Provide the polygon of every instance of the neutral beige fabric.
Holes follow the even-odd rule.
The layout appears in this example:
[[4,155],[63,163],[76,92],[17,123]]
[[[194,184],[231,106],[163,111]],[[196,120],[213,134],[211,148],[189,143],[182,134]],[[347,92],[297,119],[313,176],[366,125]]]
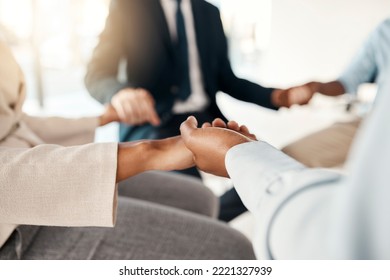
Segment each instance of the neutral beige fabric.
[[22,113],[22,107],[25,96],[24,79],[20,69],[6,45],[0,43],[0,248],[18,224],[65,226],[113,226],[115,222],[116,200],[117,193],[115,183],[117,155],[117,143],[97,144],[91,144],[80,146],[70,146],[85,144],[93,141],[94,131],[98,123],[96,118],[71,119],[53,118],[40,118],[30,117]]
[[361,119],[357,119],[353,121],[336,123],[329,127],[309,135],[289,145],[282,149],[283,152],[305,165],[309,167],[324,167],[329,168],[342,167],[348,157],[349,151],[359,127],[361,123]]

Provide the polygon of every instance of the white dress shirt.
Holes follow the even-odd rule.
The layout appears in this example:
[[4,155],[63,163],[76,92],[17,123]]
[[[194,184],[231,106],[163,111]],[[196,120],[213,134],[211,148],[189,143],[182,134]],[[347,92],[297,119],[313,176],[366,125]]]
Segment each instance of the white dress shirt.
[[379,88],[381,95],[381,101],[366,122],[355,143],[348,161],[347,175],[324,169],[310,169],[306,167],[264,142],[252,142],[233,147],[226,156],[226,167],[243,202],[256,218],[255,250],[259,259],[390,259],[390,124],[390,111],[387,106],[390,102],[390,82]]
[[[174,105],[173,110],[174,113],[187,113],[201,111],[209,105],[209,99],[204,89],[204,85],[203,80],[200,63],[199,54],[197,46],[196,36],[192,8],[190,0],[182,0],[181,8],[185,23],[186,33],[188,43],[189,65],[189,73],[191,89],[191,94],[187,100],[183,101],[178,100]],[[173,43],[177,40],[176,14],[177,8],[177,0],[160,0],[163,8]]]

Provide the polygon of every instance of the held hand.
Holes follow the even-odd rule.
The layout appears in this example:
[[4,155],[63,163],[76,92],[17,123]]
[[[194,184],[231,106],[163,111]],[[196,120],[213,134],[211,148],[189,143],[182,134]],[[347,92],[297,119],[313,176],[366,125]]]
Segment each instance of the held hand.
[[244,125],[240,126],[237,122],[233,121],[230,121],[226,124],[222,119],[218,118],[216,118],[211,124],[206,122],[202,126],[202,128],[213,127],[225,128],[231,130],[235,131],[251,139],[256,141],[258,140],[256,136],[254,134],[250,133],[249,129]]
[[309,83],[289,89],[289,100],[290,104],[307,105],[313,96],[316,92],[317,91],[313,85],[313,83]]
[[127,124],[134,125],[140,125],[145,123],[149,123],[155,126],[160,125],[160,119],[155,109],[155,104],[154,100],[152,96],[147,90],[143,89],[137,89],[127,88],[120,91],[112,98],[111,103],[114,108],[118,114],[120,121]]
[[[229,126],[225,124],[222,120],[215,120],[212,126],[206,123],[202,128],[197,128],[198,122],[194,117],[190,117],[184,122],[183,122],[180,128],[181,134],[185,144],[189,150],[193,153],[194,160],[199,169],[218,176],[229,177],[225,165],[225,156],[229,149],[237,145],[253,141],[250,138],[240,133],[240,127],[238,125],[232,130],[228,130]],[[248,130],[241,127],[242,131]],[[250,135],[249,130],[247,135]],[[231,125],[233,128],[235,125]]]
[[99,126],[103,126],[108,124],[112,122],[120,122],[119,117],[116,111],[112,105],[111,104],[107,104],[109,105],[106,105],[105,110],[101,116],[99,118]]
[[304,105],[308,103],[312,98],[316,90],[312,83],[308,83],[303,85],[284,90],[279,90],[281,89],[275,90],[272,94],[272,101],[275,106],[280,107],[285,107],[289,108],[293,105]]

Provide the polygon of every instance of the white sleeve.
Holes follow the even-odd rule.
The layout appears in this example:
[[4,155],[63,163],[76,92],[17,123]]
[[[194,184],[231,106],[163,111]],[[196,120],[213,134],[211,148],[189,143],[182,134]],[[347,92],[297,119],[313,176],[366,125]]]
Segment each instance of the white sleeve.
[[361,130],[354,144],[347,165],[347,175],[343,176],[334,172],[321,169],[308,169],[266,143],[256,142],[239,145],[231,149],[226,156],[226,167],[244,203],[255,216],[257,231],[255,238],[255,248],[259,258],[304,259],[390,259],[390,174],[389,170],[390,162],[390,111],[388,107],[390,100],[390,83],[381,88],[383,98]]
[[[336,258],[351,259],[390,259],[390,143],[390,111],[388,107],[390,103],[390,83],[386,83],[380,89],[381,102],[377,102],[374,111],[364,125],[353,148],[347,165],[350,176],[346,179],[343,187],[337,195],[335,202],[334,229],[333,227],[334,246],[333,251]],[[343,251],[338,250],[343,247]]]
[[[252,142],[245,144],[239,145],[231,149],[226,156],[226,166],[229,174],[243,202],[254,215],[256,220],[255,248],[258,257],[263,259],[282,258],[316,258],[311,249],[316,242],[317,238],[323,236],[322,226],[326,217],[321,217],[328,206],[328,200],[324,203],[317,203],[323,201],[323,197],[329,197],[323,194],[333,192],[333,187],[340,179],[340,174],[322,169],[309,169],[265,142]],[[306,236],[308,242],[299,243],[302,236]],[[302,244],[306,245],[306,248],[298,248]],[[308,216],[314,217],[307,220],[301,218],[308,218]]]
[[259,141],[260,142],[252,142],[236,146],[228,151],[225,162],[229,174],[246,207],[251,211],[255,211],[258,203],[264,193],[272,192],[272,189],[276,189],[280,182],[281,177],[284,172],[297,171],[305,169],[303,165],[292,159],[267,143]]
[[89,117],[70,119],[72,118],[48,117],[35,117],[24,114],[22,121],[44,142],[50,144],[55,144],[63,146],[68,146],[81,145],[91,143],[94,141],[95,131],[98,126],[98,117]]

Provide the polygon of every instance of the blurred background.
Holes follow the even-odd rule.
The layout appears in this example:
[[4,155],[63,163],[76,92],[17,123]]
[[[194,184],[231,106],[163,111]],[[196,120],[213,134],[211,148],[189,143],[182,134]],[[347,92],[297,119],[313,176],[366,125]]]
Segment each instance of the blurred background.
[[[233,68],[237,75],[270,87],[289,87],[312,80],[327,81],[337,78],[372,29],[390,14],[390,0],[232,0],[215,0],[211,2],[220,8],[225,30],[229,43],[229,52]],[[98,36],[104,27],[110,0],[0,0],[0,33],[9,43],[24,71],[27,81],[27,100],[24,110],[30,114],[43,115],[81,116],[98,114],[103,107],[88,95],[83,82],[86,66],[97,43]],[[313,131],[318,130],[335,121],[342,121],[367,111],[375,94],[375,85],[363,85],[359,91],[360,106],[349,112],[345,110],[348,98],[329,98],[318,96],[307,106],[284,109],[274,112],[255,105],[238,101],[222,93],[218,94],[218,104],[226,117],[248,125],[259,137],[278,147],[282,146]],[[99,129],[96,141],[117,141],[117,125],[110,125]],[[208,184],[217,193],[221,193],[226,187],[226,181],[209,179]]]
[[[278,87],[287,87],[315,79],[322,81],[336,78],[346,65],[371,30],[390,13],[390,0],[364,0],[360,1],[348,0],[212,0],[211,2],[220,8],[229,45],[231,61],[236,74],[267,86]],[[104,27],[110,0],[0,0],[0,30],[9,42],[27,77],[28,99],[25,110],[34,114],[55,114],[75,116],[97,114],[101,108],[86,92],[83,82],[86,67],[100,32]],[[243,104],[220,93],[219,100],[220,107],[227,117],[249,125],[258,135],[279,147],[307,133],[344,117],[343,100],[338,105],[334,99],[316,98],[310,106],[279,111],[278,115],[254,105]],[[107,141],[116,140],[115,125],[98,134],[97,141]],[[367,103],[375,93],[375,88],[367,86],[362,89],[362,100]],[[308,112],[312,115],[309,122],[306,116]]]

